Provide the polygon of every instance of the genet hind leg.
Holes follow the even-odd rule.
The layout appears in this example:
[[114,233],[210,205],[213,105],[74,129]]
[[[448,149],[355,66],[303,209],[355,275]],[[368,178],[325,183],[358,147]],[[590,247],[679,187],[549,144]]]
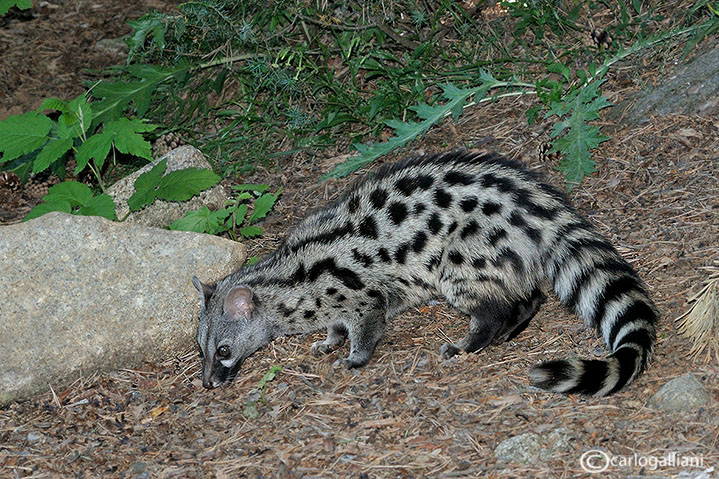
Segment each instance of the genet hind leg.
[[512,305],[495,300],[485,300],[469,308],[464,304],[460,306],[453,304],[456,308],[468,313],[470,317],[469,331],[463,338],[455,343],[446,343],[441,346],[440,353],[445,359],[449,359],[461,351],[472,352],[482,349],[491,344],[497,335],[504,330],[506,324],[510,319],[512,312]]
[[496,337],[495,343],[499,343],[509,341],[517,337],[528,325],[531,320],[539,310],[541,306],[546,300],[546,295],[542,292],[540,288],[536,288],[528,297],[515,303],[513,306],[512,316],[515,320],[506,322],[504,328]]
[[455,343],[445,343],[440,349],[440,354],[447,359],[455,355],[460,351],[473,352],[484,348],[490,344],[511,340],[523,331],[538,311],[546,298],[540,288],[536,288],[525,298],[510,304],[500,300],[488,299],[477,302],[472,306],[468,307],[466,302],[457,297],[457,301],[452,301],[453,306],[470,315],[469,331],[461,340]]
[[316,341],[311,346],[311,353],[315,356],[319,356],[329,354],[344,343],[348,333],[347,329],[342,322],[335,322],[327,327],[327,338],[323,341]]

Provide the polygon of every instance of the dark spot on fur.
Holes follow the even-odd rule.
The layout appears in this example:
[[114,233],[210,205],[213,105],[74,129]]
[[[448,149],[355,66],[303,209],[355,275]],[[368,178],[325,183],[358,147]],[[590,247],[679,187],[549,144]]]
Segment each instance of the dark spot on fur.
[[386,248],[380,248],[377,253],[382,262],[388,263],[391,263],[392,261],[388,251]]
[[341,294],[336,297],[336,300],[341,303],[347,299],[344,295]]
[[308,279],[312,282],[316,280],[319,276],[325,272],[332,274],[346,286],[351,289],[357,290],[362,289],[364,285],[357,274],[348,268],[338,267],[333,258],[326,258],[316,262],[310,269],[308,273]]
[[518,254],[514,251],[508,248],[504,248],[499,251],[497,258],[492,263],[497,267],[502,267],[508,260],[512,265],[516,272],[520,273],[524,271],[524,266],[522,261]]
[[406,205],[400,202],[394,202],[388,206],[388,211],[390,218],[395,225],[400,225],[404,220],[407,216],[408,212]]
[[329,295],[335,295],[333,294],[337,293],[337,289],[332,287],[328,288],[327,287],[326,293]]
[[377,188],[370,194],[369,198],[371,203],[374,208],[379,209],[383,208],[386,203],[388,195],[386,191],[381,188]]
[[478,201],[476,197],[469,197],[462,200],[461,199],[460,205],[461,209],[465,212],[469,213],[473,211],[476,207],[478,203]]
[[288,307],[283,303],[279,303],[278,308],[279,312],[284,316],[289,317],[293,315],[295,313],[296,309],[292,309]]
[[368,215],[360,221],[359,225],[359,234],[365,237],[372,239],[377,239],[378,235],[377,230],[377,225],[374,217]]
[[422,231],[418,231],[414,236],[412,244],[412,250],[416,253],[420,253],[424,248],[426,244],[427,238],[427,234]]
[[424,190],[428,189],[433,183],[433,178],[428,175],[420,175],[416,176],[406,176],[396,181],[395,186],[403,195],[410,196],[417,188]]
[[458,225],[457,221],[453,221],[455,222],[451,223],[447,231],[447,234],[450,234],[454,232],[458,226]]
[[404,243],[399,246],[395,252],[394,256],[396,261],[401,264],[404,264],[406,260],[406,257],[410,247],[410,243]]
[[318,309],[322,307],[322,303],[321,298],[317,297],[316,299],[315,297],[315,302],[316,306]]
[[431,233],[436,235],[442,228],[443,224],[440,219],[440,215],[435,211],[430,217],[427,222],[427,226]]
[[457,251],[451,251],[448,255],[448,257],[453,264],[459,265],[463,263],[464,261],[464,256],[460,253]]
[[372,257],[363,253],[359,252],[357,248],[353,248],[352,250],[352,254],[355,260],[363,265],[367,268],[371,266],[373,263]]
[[461,240],[463,240],[472,235],[476,234],[479,229],[479,224],[474,220],[472,220],[463,227],[460,233]]
[[488,237],[488,241],[491,246],[495,246],[499,240],[503,239],[507,236],[507,232],[504,229],[500,228],[496,228]]
[[313,310],[308,310],[304,312],[303,316],[305,319],[309,319],[315,317],[315,311]]
[[502,207],[500,204],[492,202],[487,202],[483,204],[482,209],[483,214],[487,215],[488,216],[495,214],[497,214],[501,212]]
[[472,262],[472,266],[477,269],[483,269],[486,265],[486,258],[482,257],[477,257],[479,258],[475,258]]
[[353,194],[349,199],[347,203],[349,212],[352,213],[356,212],[359,207],[360,203],[360,201],[359,197],[355,194]]
[[425,211],[426,207],[423,203],[417,203],[414,208],[414,214],[417,215],[418,215]]
[[508,192],[512,191],[516,189],[514,182],[510,179],[497,176],[491,173],[485,173],[481,178],[481,184],[486,188],[495,187],[501,192]]
[[457,171],[448,171],[444,177],[444,181],[450,185],[459,185],[457,184],[465,185],[469,185],[475,182],[475,178],[471,175],[463,172]]
[[448,193],[448,192],[441,188],[437,188],[434,193],[434,197],[436,205],[442,208],[447,208],[451,205],[452,199],[452,195]]

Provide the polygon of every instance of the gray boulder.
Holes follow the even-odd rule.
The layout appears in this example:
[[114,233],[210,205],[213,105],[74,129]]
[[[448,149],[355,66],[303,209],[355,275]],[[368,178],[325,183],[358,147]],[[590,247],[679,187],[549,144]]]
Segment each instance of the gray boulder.
[[[223,208],[227,199],[224,188],[219,184],[184,202],[171,202],[159,200],[137,212],[130,213],[125,222],[158,227],[163,227],[171,224],[174,220],[184,217],[186,212],[198,209],[205,205],[212,210]],[[210,165],[199,150],[189,145],[183,145],[167,153],[158,159],[131,174],[109,187],[106,192],[115,200],[117,218],[122,220],[129,211],[128,200],[135,192],[134,183],[138,176],[150,170],[163,159],[167,159],[167,168],[165,174],[177,170],[192,167],[209,169]]]
[[163,360],[185,350],[195,342],[196,318],[200,305],[198,293],[190,282],[193,273],[205,282],[212,282],[237,269],[247,256],[243,245],[213,236],[116,223],[97,217],[72,216],[62,213],[51,213],[25,223],[0,227],[0,382],[0,405],[46,390],[64,386],[83,375],[141,365],[145,361]]

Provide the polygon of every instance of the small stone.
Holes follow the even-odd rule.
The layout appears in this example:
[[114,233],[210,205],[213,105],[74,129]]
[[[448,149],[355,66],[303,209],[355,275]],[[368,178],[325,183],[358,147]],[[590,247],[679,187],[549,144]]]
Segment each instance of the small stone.
[[539,436],[534,433],[527,433],[512,437],[503,441],[495,448],[494,453],[496,459],[505,462],[512,462],[527,465],[534,465],[540,457],[540,453],[542,448]]
[[106,38],[98,41],[95,45],[95,49],[110,56],[115,57],[126,57],[128,53],[129,49],[126,43],[121,39]]
[[697,379],[693,374],[689,373],[671,380],[664,385],[660,389],[649,401],[649,405],[658,409],[670,412],[691,411],[703,406],[709,405],[712,399],[707,389],[702,382]]
[[135,192],[135,180],[142,174],[150,170],[163,159],[167,160],[165,175],[173,171],[191,167],[205,169],[212,168],[199,150],[189,145],[185,145],[168,152],[162,157],[147,165],[115,183],[107,189],[107,194],[111,196],[116,205],[116,215],[119,220],[126,217],[125,223],[131,223],[162,228],[176,220],[184,217],[187,212],[197,210],[206,205],[211,211],[224,207],[227,198],[223,186],[219,184],[186,201],[180,202],[157,200],[153,203],[136,212],[130,212],[128,204],[129,199]]
[[130,472],[134,474],[138,474],[146,471],[147,467],[147,464],[143,462],[137,462],[133,463],[130,468]]
[[36,442],[40,441],[43,437],[44,436],[40,433],[34,432],[29,432],[26,437],[29,443],[30,442]]

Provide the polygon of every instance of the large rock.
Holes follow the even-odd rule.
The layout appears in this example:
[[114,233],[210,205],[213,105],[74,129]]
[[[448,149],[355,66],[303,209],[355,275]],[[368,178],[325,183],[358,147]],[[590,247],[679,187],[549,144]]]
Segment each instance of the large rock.
[[213,236],[116,223],[97,217],[72,216],[62,213],[51,213],[26,223],[0,227],[0,405],[48,389],[48,385],[62,387],[82,375],[140,365],[144,361],[162,360],[188,348],[195,341],[197,312],[200,306],[198,294],[190,282],[193,273],[206,282],[214,281],[237,269],[247,255],[243,245]]
[[[171,224],[174,220],[184,217],[186,212],[198,209],[205,205],[212,210],[223,208],[227,199],[224,189],[221,185],[217,185],[184,202],[170,202],[158,199],[152,204],[137,212],[130,213],[125,222],[150,226],[163,227]],[[200,151],[190,145],[184,145],[170,151],[158,159],[129,175],[108,188],[107,192],[115,201],[117,218],[122,219],[129,211],[128,200],[135,192],[134,183],[138,176],[148,171],[163,159],[167,160],[166,174],[176,170],[192,167],[210,169],[211,167]]]

